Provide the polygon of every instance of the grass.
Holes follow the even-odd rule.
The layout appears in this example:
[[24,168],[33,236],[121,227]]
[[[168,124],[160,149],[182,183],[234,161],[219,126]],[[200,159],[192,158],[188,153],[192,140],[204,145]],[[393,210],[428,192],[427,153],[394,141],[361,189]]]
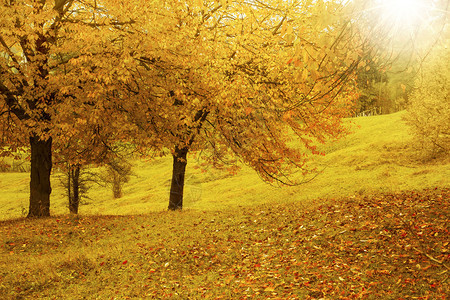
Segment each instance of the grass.
[[228,299],[445,299],[449,292],[449,205],[450,189],[432,189],[419,192],[408,192],[323,200],[307,208],[300,202],[264,205],[245,209],[236,208],[219,211],[154,212],[144,215],[122,216],[90,216],[78,218],[63,216],[40,220],[18,219],[0,222],[0,293],[3,299]]
[[279,188],[264,184],[252,170],[244,167],[235,177],[215,169],[204,173],[194,168],[196,160],[191,158],[188,170],[184,210],[180,212],[166,212],[172,160],[166,156],[151,162],[135,161],[133,178],[124,188],[124,198],[113,200],[110,190],[98,187],[92,188],[89,199],[80,208],[80,217],[67,215],[67,201],[53,176],[52,218],[33,220],[20,217],[27,213],[29,175],[24,173],[0,173],[0,267],[0,294],[2,299],[154,299],[421,299],[445,299],[449,292],[449,224],[450,171],[448,158],[422,163],[410,145],[410,136],[401,120],[402,114],[354,119],[353,134],[336,143],[325,146],[326,156],[318,158],[313,164],[324,171],[315,180],[297,187]]
[[[194,156],[189,157],[184,205],[185,209],[206,210],[221,210],[238,206],[249,206],[272,202],[276,203],[299,201],[305,204],[319,198],[324,198],[381,192],[388,192],[404,190],[417,190],[434,187],[450,187],[450,177],[449,158],[425,163],[421,162],[411,144],[411,139],[402,120],[403,112],[397,114],[352,119],[352,134],[340,141],[326,146],[324,151],[328,154],[324,157],[317,157],[314,163],[322,172],[314,181],[295,187],[275,187],[262,182],[256,173],[245,166],[235,177],[223,172],[211,169],[204,173],[195,168],[196,160]],[[86,199],[79,212],[84,215],[94,215],[98,214],[113,215],[139,214],[154,211],[164,211],[167,207],[172,163],[170,157],[164,157],[148,162],[135,160],[132,179],[124,188],[124,197],[114,200],[110,189],[95,186],[88,195],[92,200]],[[20,217],[27,213],[28,206],[29,175],[24,173],[0,173],[0,220]],[[54,175],[51,208],[52,215],[64,214],[68,212],[67,201]]]

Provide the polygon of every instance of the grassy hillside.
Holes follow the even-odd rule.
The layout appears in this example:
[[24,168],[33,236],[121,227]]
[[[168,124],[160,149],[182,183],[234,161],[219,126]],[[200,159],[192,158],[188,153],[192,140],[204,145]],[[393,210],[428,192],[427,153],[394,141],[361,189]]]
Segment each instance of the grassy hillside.
[[[419,159],[410,144],[410,138],[405,125],[401,120],[403,112],[389,115],[351,119],[353,133],[343,140],[326,146],[327,156],[317,157],[314,163],[322,173],[311,182],[295,187],[275,187],[262,182],[256,173],[245,167],[235,176],[231,176],[227,173],[211,169],[204,173],[194,168],[196,162],[192,155],[189,159],[184,207],[188,209],[205,210],[218,210],[231,207],[247,206],[275,201],[279,203],[299,202],[307,206],[317,198],[325,198],[345,196],[357,194],[368,194],[379,191],[386,192],[426,188],[435,186],[446,187],[450,186],[450,159],[444,159],[423,163]],[[124,186],[124,198],[113,200],[111,190],[96,186],[90,191],[89,198],[80,208],[80,213],[84,215],[95,214],[134,214],[165,210],[167,206],[172,162],[170,157],[163,157],[150,162],[136,161],[133,168],[134,174],[129,183]],[[29,175],[25,173],[0,173],[0,219],[8,219],[22,216],[27,212]],[[64,214],[68,212],[66,200],[54,175],[51,214]]]

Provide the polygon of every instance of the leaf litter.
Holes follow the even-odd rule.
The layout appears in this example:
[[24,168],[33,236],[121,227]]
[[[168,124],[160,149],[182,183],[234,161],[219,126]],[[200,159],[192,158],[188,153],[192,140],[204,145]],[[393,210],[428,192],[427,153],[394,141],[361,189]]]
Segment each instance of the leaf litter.
[[165,212],[134,216],[85,216],[75,219],[64,215],[44,220],[13,220],[0,223],[0,262],[4,266],[0,274],[0,293],[8,299],[61,297],[70,293],[75,297],[79,294],[102,299],[116,298],[253,299],[445,299],[449,293],[450,257],[449,242],[450,188],[438,188],[426,190],[367,195],[318,201],[315,207],[303,207],[301,203],[261,205],[253,208],[232,209],[215,212],[185,211],[181,212]]

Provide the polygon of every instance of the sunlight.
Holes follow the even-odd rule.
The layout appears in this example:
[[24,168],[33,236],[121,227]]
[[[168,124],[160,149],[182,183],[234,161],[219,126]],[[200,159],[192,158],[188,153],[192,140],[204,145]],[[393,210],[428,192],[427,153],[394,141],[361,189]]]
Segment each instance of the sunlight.
[[383,16],[385,20],[392,23],[392,25],[399,27],[409,27],[414,26],[420,23],[421,16],[428,8],[423,0],[380,0]]

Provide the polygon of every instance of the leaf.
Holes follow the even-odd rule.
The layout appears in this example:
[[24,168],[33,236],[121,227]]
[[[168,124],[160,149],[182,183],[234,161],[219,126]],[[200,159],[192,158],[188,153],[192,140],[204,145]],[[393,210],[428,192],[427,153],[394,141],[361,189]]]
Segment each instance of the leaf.
[[265,292],[274,292],[275,290],[276,289],[272,286],[269,286],[265,288],[264,291]]
[[402,84],[400,85],[402,90],[405,92],[406,90],[406,85]]
[[227,8],[228,6],[228,0],[220,0],[221,4],[224,8]]
[[307,81],[309,74],[309,72],[305,67],[302,72],[302,79],[303,81]]

